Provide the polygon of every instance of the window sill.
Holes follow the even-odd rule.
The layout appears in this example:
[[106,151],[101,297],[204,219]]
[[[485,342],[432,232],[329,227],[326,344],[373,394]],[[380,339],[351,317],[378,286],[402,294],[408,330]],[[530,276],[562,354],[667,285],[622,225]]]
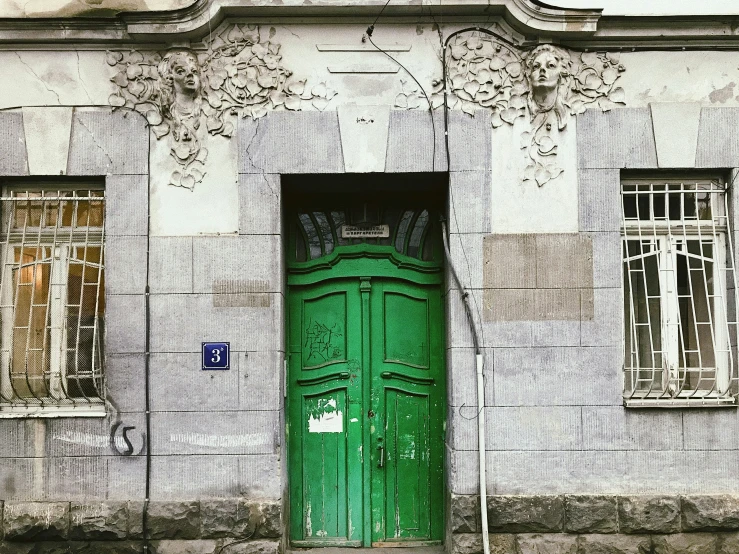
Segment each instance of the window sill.
[[733,397],[711,398],[694,398],[693,399],[679,398],[624,399],[623,403],[626,408],[663,408],[667,409],[672,408],[737,408],[737,398]]
[[61,418],[74,417],[101,418],[107,416],[104,403],[75,407],[62,406],[64,407],[48,406],[23,406],[4,404],[0,404],[0,419],[39,418]]

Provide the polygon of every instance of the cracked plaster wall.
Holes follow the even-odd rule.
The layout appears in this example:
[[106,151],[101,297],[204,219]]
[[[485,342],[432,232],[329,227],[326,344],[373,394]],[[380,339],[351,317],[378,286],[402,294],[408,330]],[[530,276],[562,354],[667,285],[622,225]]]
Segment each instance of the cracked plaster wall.
[[[323,82],[338,92],[326,109],[331,112],[341,105],[383,106],[397,109],[397,94],[416,87],[402,69],[394,72],[394,63],[361,40],[365,25],[332,25],[328,34],[325,25],[266,25],[260,26],[263,39],[281,45],[284,66],[294,72],[290,79],[308,81],[308,85]],[[565,170],[560,178],[542,187],[520,186],[520,176],[526,163],[518,138],[528,125],[524,118],[519,118],[512,127],[505,125],[493,132],[493,156],[495,167],[491,187],[495,201],[490,207],[494,233],[572,232],[577,229],[577,207],[575,159],[576,125],[569,125],[560,138],[559,156]],[[166,140],[151,139],[152,234],[157,235],[194,235],[204,233],[235,233],[238,227],[235,141],[202,133],[209,152],[207,175],[193,192],[168,186],[172,165]],[[0,51],[0,81],[13,84],[0,89],[0,108],[52,105],[105,106],[116,85],[110,82],[115,70],[106,64],[104,50],[83,49],[60,51],[23,49]],[[739,72],[733,52],[637,52],[622,54],[622,63],[627,69],[620,77],[627,107],[643,107],[652,102],[689,102],[717,106],[739,106]],[[410,50],[392,53],[430,90],[432,81],[440,76],[439,35],[431,25],[386,24],[376,27],[374,38],[378,44],[400,44]],[[316,44],[350,45],[360,51],[319,51]],[[422,110],[426,101],[417,93],[411,104]],[[358,69],[376,71],[372,73],[358,73]],[[445,26],[445,35],[454,29]],[[294,140],[311,140],[305,136]],[[314,109],[309,103],[303,109]]]

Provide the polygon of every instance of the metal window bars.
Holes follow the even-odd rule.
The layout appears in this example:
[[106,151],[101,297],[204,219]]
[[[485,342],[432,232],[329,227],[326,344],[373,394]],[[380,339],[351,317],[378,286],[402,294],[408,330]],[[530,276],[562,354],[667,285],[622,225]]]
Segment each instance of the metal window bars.
[[624,316],[624,403],[629,406],[670,406],[735,404],[737,392],[737,309],[736,274],[726,188],[719,180],[673,181],[635,181],[622,182],[622,225]]
[[104,291],[104,191],[98,190],[61,189],[57,190],[19,190],[8,188],[0,199],[1,217],[0,328],[0,411],[47,408],[72,408],[101,407],[104,401],[103,344],[105,300]]

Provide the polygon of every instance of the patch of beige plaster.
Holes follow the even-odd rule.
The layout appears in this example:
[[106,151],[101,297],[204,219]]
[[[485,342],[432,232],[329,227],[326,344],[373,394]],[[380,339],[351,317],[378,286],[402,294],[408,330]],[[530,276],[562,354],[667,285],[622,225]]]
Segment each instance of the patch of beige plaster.
[[725,86],[721,88],[717,89],[713,91],[709,94],[709,101],[712,103],[724,103],[732,98],[734,94],[735,82],[730,82]]

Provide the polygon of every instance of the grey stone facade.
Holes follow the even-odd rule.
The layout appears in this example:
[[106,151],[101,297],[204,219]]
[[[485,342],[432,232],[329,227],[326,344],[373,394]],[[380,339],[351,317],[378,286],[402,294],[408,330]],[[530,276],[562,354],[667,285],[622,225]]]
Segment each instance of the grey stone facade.
[[[308,78],[328,75],[344,86],[329,109],[311,86],[287,109],[288,82],[256,84],[273,98],[269,113],[233,113],[235,128],[218,134],[220,119],[205,119],[199,136],[210,149],[209,190],[226,214],[203,210],[202,221],[178,227],[181,219],[198,219],[204,176],[191,188],[167,179],[187,166],[176,152],[192,142],[184,127],[153,131],[158,115],[105,104],[137,78],[136,47],[155,61],[173,44],[204,50],[209,5],[217,37],[257,16],[266,22],[279,8],[209,0],[170,16],[126,16],[95,31],[85,22],[47,32],[31,26],[8,30],[0,20],[0,42],[39,82],[34,96],[55,94],[59,105],[0,108],[0,179],[10,183],[93,182],[106,188],[105,261],[105,410],[94,417],[0,417],[0,554],[140,552],[146,542],[156,554],[219,553],[275,554],[288,548],[289,511],[286,427],[286,318],[287,180],[351,175],[358,168],[380,180],[417,174],[446,179],[445,214],[452,260],[469,294],[484,356],[484,406],[477,405],[474,343],[460,293],[447,266],[443,292],[446,374],[445,499],[445,549],[456,554],[482,553],[479,505],[478,410],[485,414],[489,532],[492,554],[737,554],[739,548],[739,416],[735,406],[709,409],[696,404],[673,409],[635,409],[624,405],[624,316],[621,201],[621,181],[634,176],[720,176],[728,182],[730,238],[739,243],[739,195],[733,191],[739,168],[739,97],[714,100],[716,92],[685,92],[685,101],[656,103],[649,90],[676,86],[661,72],[651,82],[649,51],[626,52],[635,39],[596,37],[597,13],[553,14],[529,0],[453,2],[460,24],[474,17],[519,44],[522,60],[535,42],[560,44],[576,57],[600,49],[632,56],[623,69],[607,55],[598,61],[618,77],[634,88],[625,104],[566,114],[569,124],[550,130],[564,177],[520,182],[520,143],[539,107],[531,89],[519,96],[514,121],[497,122],[500,113],[471,99],[446,114],[440,109],[406,109],[391,103],[403,86],[393,68],[352,73],[322,52],[374,53],[367,46],[323,44],[339,28],[358,43],[365,26],[320,17],[351,8],[317,0],[311,39],[301,37],[287,24],[262,23],[264,37],[289,33],[303,49],[285,54],[295,67],[305,53]],[[654,47],[674,49],[659,59],[700,71],[706,57],[721,79],[734,70],[736,45],[726,42],[717,26],[691,31],[710,45],[689,54],[679,50],[684,39],[670,35]],[[398,50],[436,77],[436,20],[397,25]],[[210,339],[232,343],[231,370],[222,372],[201,371],[201,343]],[[51,48],[64,39],[75,45],[72,76],[39,70],[59,62]],[[82,75],[110,70],[89,92]],[[415,2],[399,2],[396,14],[416,18]],[[44,130],[39,122],[67,121],[70,129]],[[211,95],[208,109],[226,111]],[[518,219],[504,212],[518,202]],[[520,82],[521,66],[506,71]],[[30,51],[11,49],[23,38]],[[209,93],[223,92],[214,77]]]

